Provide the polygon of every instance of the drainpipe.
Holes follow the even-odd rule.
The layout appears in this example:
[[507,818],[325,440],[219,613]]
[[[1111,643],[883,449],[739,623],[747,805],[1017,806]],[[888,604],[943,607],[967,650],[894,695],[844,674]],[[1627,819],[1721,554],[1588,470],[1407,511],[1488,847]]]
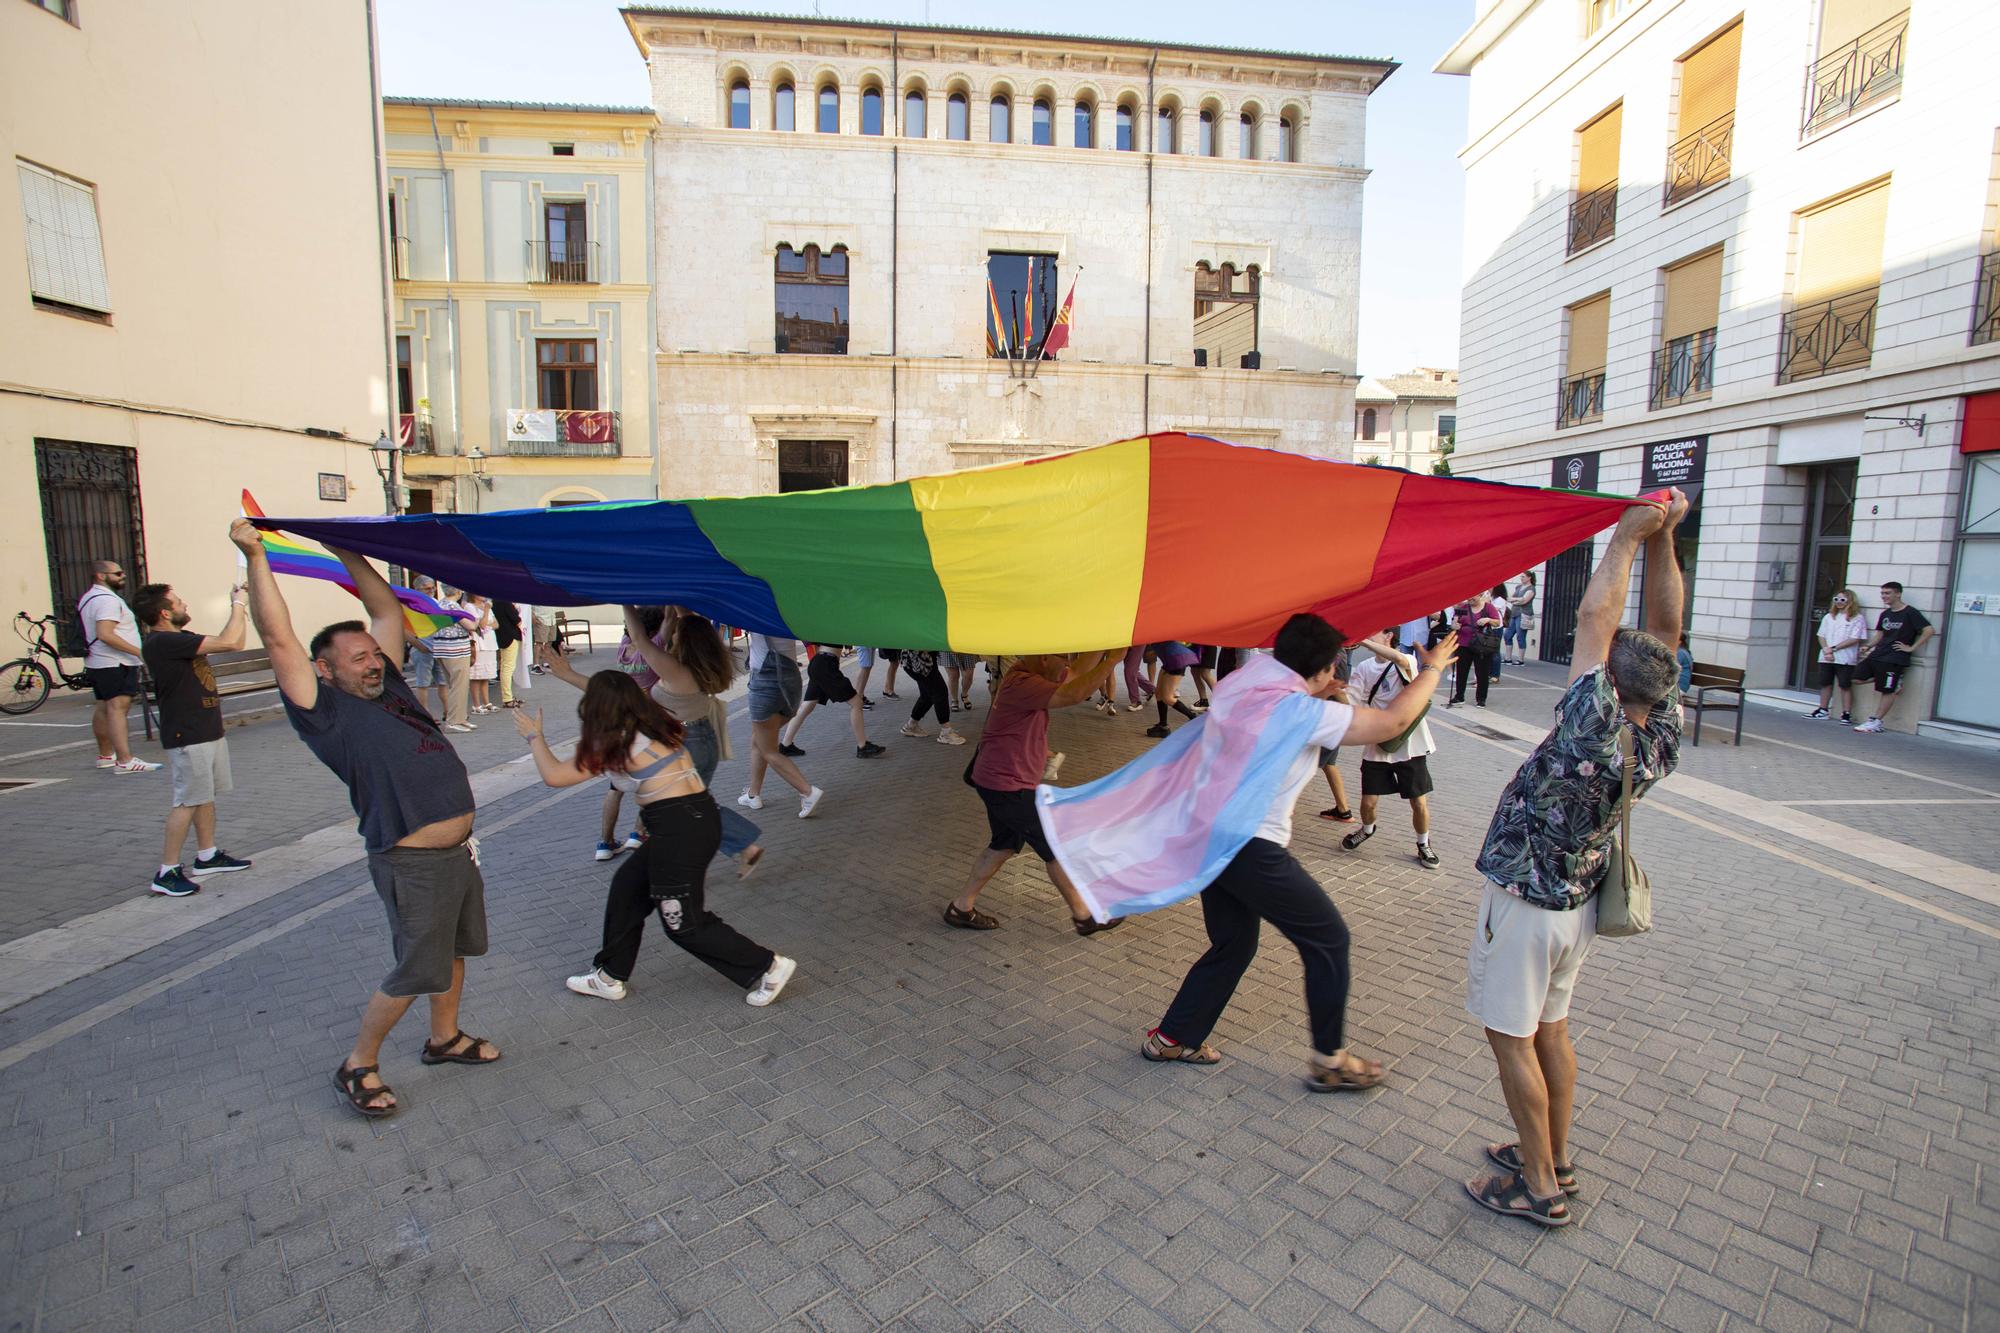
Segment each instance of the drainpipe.
[[[891,482],[898,479],[899,371],[899,307],[900,139],[903,128],[903,93],[900,87],[899,62],[900,28],[892,28],[892,81],[889,96],[893,99],[884,118],[899,131],[891,139],[892,163],[891,328],[891,418],[890,422]],[[926,131],[928,105],[926,101]]]
[[650,443],[654,454],[652,471],[656,501],[664,497],[664,452],[661,447],[658,414],[658,363],[659,341],[657,323],[657,208],[655,162],[657,141],[655,132],[648,132],[645,142],[646,250],[648,289],[646,304],[647,331],[645,340],[649,347],[647,359],[648,404],[647,415],[652,424]]
[[[454,219],[452,203],[452,184],[448,171],[433,105],[427,108],[440,172],[440,186],[443,209],[446,317],[447,367],[452,433],[462,458],[468,453],[462,429],[462,419],[457,338],[458,310],[452,286],[455,274],[454,253]],[[470,487],[477,513],[480,487],[475,479]]]
[[1155,104],[1155,78],[1159,49],[1154,47],[1149,61],[1146,115],[1148,129],[1148,146],[1146,168],[1146,266],[1144,293],[1144,316],[1142,390],[1142,435],[1150,433],[1151,306],[1153,290],[1154,175],[1157,146],[1157,108]]
[[[398,435],[397,411],[401,405],[395,401],[395,354],[393,324],[393,280],[388,247],[394,242],[387,234],[386,174],[374,0],[367,0],[365,6],[370,88],[370,118],[374,158],[381,291],[384,297],[382,328],[384,342],[385,394],[385,433],[392,442]],[[399,500],[402,482],[401,449],[390,452],[384,487],[385,514],[394,515],[400,512]]]

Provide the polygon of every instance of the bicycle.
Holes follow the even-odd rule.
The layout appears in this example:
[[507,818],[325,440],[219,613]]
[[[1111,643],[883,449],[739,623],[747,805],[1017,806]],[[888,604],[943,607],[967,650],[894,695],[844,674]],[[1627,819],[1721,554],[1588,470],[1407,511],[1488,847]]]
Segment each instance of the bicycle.
[[[0,713],[15,715],[31,713],[42,705],[57,680],[67,689],[80,691],[90,688],[88,676],[82,671],[72,673],[64,670],[58,652],[48,635],[56,623],[54,615],[36,619],[18,611],[14,619],[14,630],[30,648],[30,655],[0,665]],[[49,665],[44,665],[40,658],[46,658]]]

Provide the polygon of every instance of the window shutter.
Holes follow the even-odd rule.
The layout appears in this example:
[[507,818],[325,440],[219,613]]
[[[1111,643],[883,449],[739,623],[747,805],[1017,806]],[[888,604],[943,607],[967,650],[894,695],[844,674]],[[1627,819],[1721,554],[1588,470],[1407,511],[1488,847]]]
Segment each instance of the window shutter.
[[1711,124],[1734,110],[1739,68],[1742,27],[1740,21],[1686,58],[1681,65],[1681,96],[1677,137],[1685,137]]
[[1605,294],[1570,307],[1567,374],[1571,377],[1604,369],[1607,361],[1609,295]]
[[1622,104],[1612,108],[1580,131],[1581,146],[1577,185],[1579,194],[1587,194],[1617,181],[1619,161],[1619,143],[1622,120]]
[[1824,0],[1821,22],[1818,55],[1825,56],[1841,46],[1856,40],[1874,28],[1907,11],[1910,7],[1909,0]]
[[1887,182],[1800,216],[1800,260],[1793,304],[1805,305],[1879,285],[1884,226],[1889,190]]
[[22,161],[17,165],[22,194],[30,286],[35,297],[97,311],[111,310],[93,187]]
[[1667,270],[1664,339],[1669,342],[1715,327],[1717,323],[1722,267],[1722,251],[1718,249]]

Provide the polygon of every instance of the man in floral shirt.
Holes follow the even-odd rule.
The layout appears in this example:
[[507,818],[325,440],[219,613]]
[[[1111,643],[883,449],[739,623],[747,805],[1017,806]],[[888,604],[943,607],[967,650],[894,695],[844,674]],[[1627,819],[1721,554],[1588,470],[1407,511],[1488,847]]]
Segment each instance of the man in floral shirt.
[[[1574,980],[1595,936],[1598,890],[1604,882],[1622,794],[1621,732],[1630,730],[1635,758],[1634,800],[1673,770],[1678,759],[1682,720],[1674,646],[1681,631],[1684,589],[1672,537],[1689,506],[1677,489],[1667,507],[1637,506],[1625,512],[1579,605],[1569,687],[1555,709],[1556,723],[1504,789],[1477,862],[1484,886],[1468,962],[1467,1009],[1486,1029],[1520,1142],[1487,1147],[1487,1155],[1503,1174],[1466,1183],[1467,1192],[1482,1206],[1552,1227],[1571,1221],[1565,1199],[1578,1191],[1566,1144],[1575,1086],[1575,1056],[1566,1027]],[[1619,628],[1635,555],[1645,548],[1645,632]]]

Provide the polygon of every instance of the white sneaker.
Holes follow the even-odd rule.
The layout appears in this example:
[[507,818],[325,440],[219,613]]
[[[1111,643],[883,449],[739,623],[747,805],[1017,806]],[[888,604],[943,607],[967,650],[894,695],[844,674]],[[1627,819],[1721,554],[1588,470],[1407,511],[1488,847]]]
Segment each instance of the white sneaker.
[[1116,705],[1107,701],[1100,700],[1096,706],[1097,711],[1102,714],[1116,717],[1118,710]]
[[1884,731],[1884,727],[1880,718],[1871,718],[1854,727],[1854,731],[1858,733],[1880,733]]
[[814,811],[824,795],[823,789],[813,786],[808,794],[802,799],[798,814],[799,818],[803,819],[809,817]]
[[1056,781],[1061,767],[1066,757],[1065,752],[1056,752],[1049,755],[1045,763],[1041,780],[1046,783],[1052,783]]
[[737,804],[753,810],[760,810],[763,806],[762,796],[752,796],[746,788],[737,799]]
[[627,983],[607,977],[600,969],[594,969],[587,973],[567,978],[566,985],[571,992],[613,1001],[620,1001],[628,997]]
[[114,756],[98,756],[95,761],[95,768],[102,770],[108,770],[114,768],[117,762]]
[[746,994],[746,1002],[753,1007],[766,1007],[777,999],[796,969],[796,960],[780,955],[774,955],[773,963],[757,984]]
[[900,734],[907,737],[923,738],[931,735],[913,720],[904,724],[900,729]]
[[162,764],[140,760],[136,757],[123,763],[115,763],[112,768],[113,772],[121,774],[133,774],[153,772],[161,768]]
[[967,738],[962,735],[948,725],[940,729],[936,737],[937,743],[953,746],[960,746],[967,743]]
[[444,730],[457,733],[464,733],[473,731],[477,729],[476,724],[467,723],[445,723]]

